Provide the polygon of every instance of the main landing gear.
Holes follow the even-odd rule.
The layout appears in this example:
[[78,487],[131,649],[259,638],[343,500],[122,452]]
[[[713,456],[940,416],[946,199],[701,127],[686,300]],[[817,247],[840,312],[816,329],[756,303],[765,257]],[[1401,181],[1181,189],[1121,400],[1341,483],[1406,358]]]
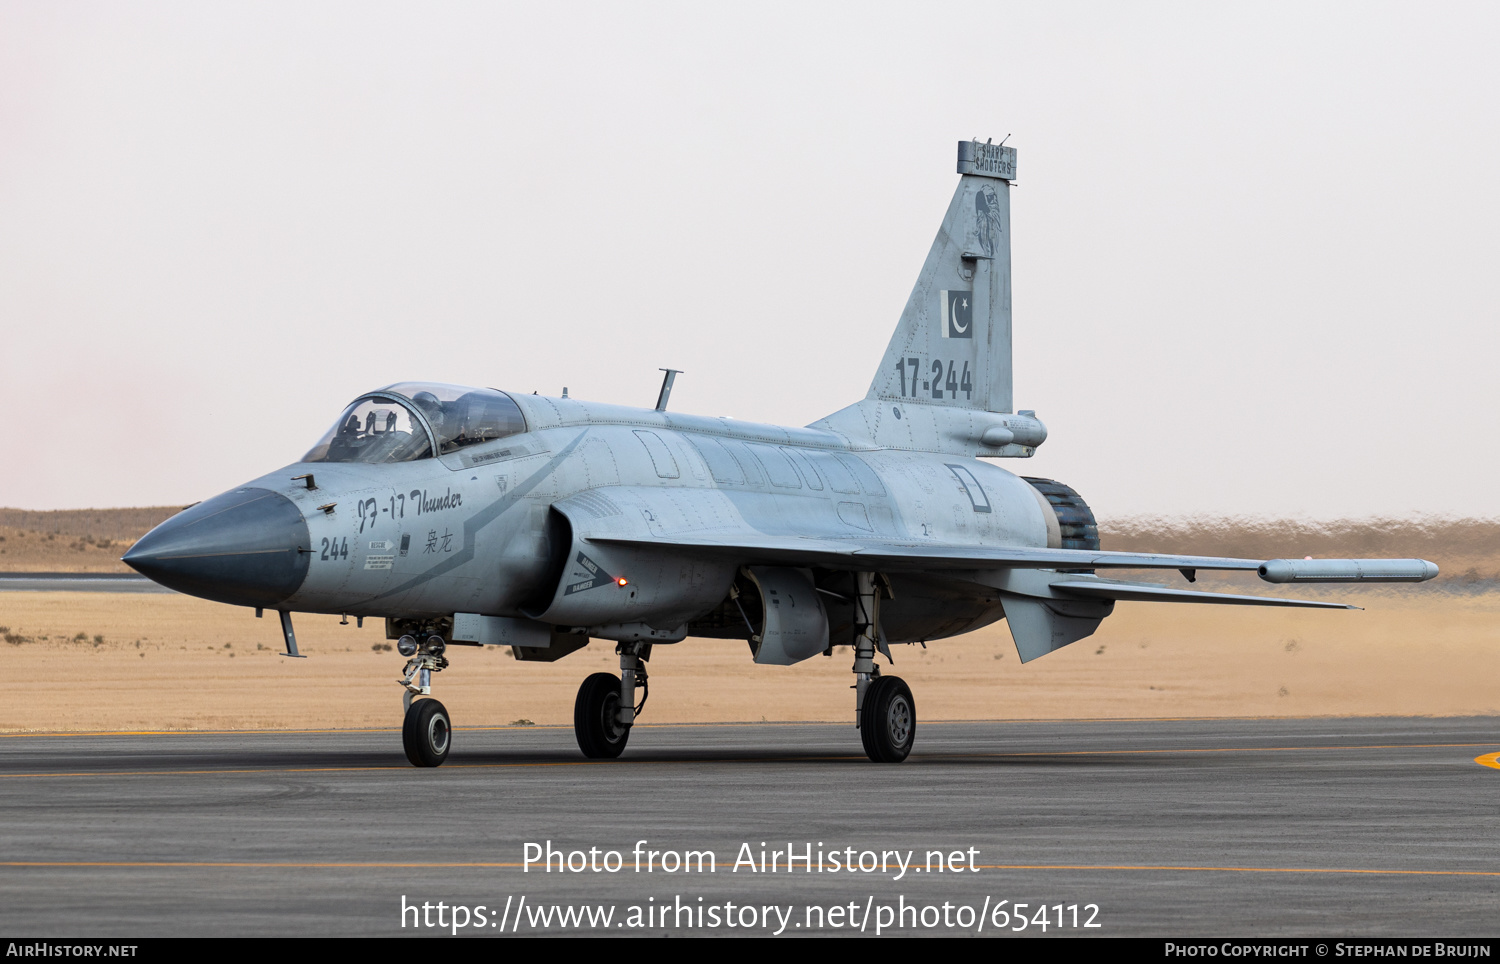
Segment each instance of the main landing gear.
[[886,763],[902,762],[909,754],[914,740],[916,719],[913,699],[907,685],[898,677],[877,677],[870,683],[861,710],[860,732],[864,750],[871,761]]
[[[584,755],[592,759],[618,758],[626,746],[633,723],[644,707],[648,696],[648,678],[645,662],[650,657],[650,643],[622,642],[617,645],[621,669],[620,678],[607,673],[592,674],[583,681],[575,701],[574,724],[577,742]],[[640,691],[640,703],[636,703],[637,686]]]
[[450,719],[443,703],[431,698],[413,700],[414,696],[431,697],[431,674],[440,671],[449,665],[444,655],[446,645],[441,636],[429,635],[420,644],[415,636],[405,635],[398,640],[397,647],[401,655],[409,657],[401,683],[405,689],[404,698],[405,714],[403,728],[403,745],[408,760],[416,767],[437,767],[445,761],[451,748],[452,736]]
[[867,757],[876,763],[896,763],[905,760],[913,747],[916,725],[915,705],[909,687],[898,677],[881,677],[873,659],[878,648],[889,659],[889,649],[882,639],[879,627],[879,608],[880,594],[874,573],[856,573],[855,628],[855,661],[852,669],[856,679],[856,722]]

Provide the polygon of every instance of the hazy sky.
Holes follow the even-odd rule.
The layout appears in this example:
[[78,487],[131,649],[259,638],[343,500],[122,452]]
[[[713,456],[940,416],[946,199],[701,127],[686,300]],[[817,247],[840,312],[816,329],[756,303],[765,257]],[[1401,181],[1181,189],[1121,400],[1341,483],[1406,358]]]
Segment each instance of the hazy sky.
[[1495,429],[1500,197],[1500,8],[1493,4],[729,4],[25,3],[0,1],[0,394],[6,415],[0,505],[33,508],[189,503],[297,459],[357,393],[398,380],[427,379],[651,405],[663,366],[681,368],[673,409],[804,425],[863,396],[955,186],[955,141],[1008,135],[1020,152],[1013,215],[1017,406],[1037,409],[1052,435],[1035,459],[1001,464],[1074,484],[1101,514],[1219,512],[1329,516],[1396,514],[1500,515]]

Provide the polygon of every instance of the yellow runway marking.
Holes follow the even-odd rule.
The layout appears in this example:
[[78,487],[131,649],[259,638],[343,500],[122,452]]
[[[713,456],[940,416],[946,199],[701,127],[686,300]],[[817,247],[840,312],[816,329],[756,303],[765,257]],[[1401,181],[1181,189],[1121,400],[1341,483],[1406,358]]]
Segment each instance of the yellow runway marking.
[[[20,868],[223,869],[517,869],[526,866],[518,862],[323,862],[242,861],[0,861],[0,867]],[[1007,864],[1003,865],[976,865],[983,870],[1036,871],[1138,872],[1242,873],[1261,874],[1318,874],[1407,876],[1500,877],[1500,871],[1436,870],[1432,869],[1406,870],[1369,868],[1267,867],[1172,865],[1059,864]]]
[[1474,762],[1482,766],[1496,769],[1500,769],[1500,753],[1490,753],[1475,757]]
[[521,868],[522,863],[486,862],[285,862],[263,861],[0,861],[0,867],[29,868],[154,868],[177,869],[214,868],[249,869],[404,869]]
[[1161,748],[1033,751],[955,754],[934,754],[931,756],[972,757],[997,757],[1109,755],[1268,752],[1281,752],[1433,748],[1465,748],[1494,745],[1494,741],[1478,742],[1426,744],[1325,745],[1307,746],[1224,747],[1216,748]]
[[[988,759],[1086,756],[1309,752],[1433,748],[1466,748],[1495,745],[1486,743],[1400,744],[1187,748],[1064,750],[939,754],[925,756],[926,760],[957,759]],[[0,773],[0,779],[38,778],[215,775],[238,775],[260,773],[303,773],[397,771],[419,773],[419,769],[397,763],[385,765],[359,766],[216,768],[174,770],[84,771]],[[864,755],[851,755],[746,758],[597,760],[567,760],[501,763],[447,763],[442,770],[629,765],[739,764],[756,763],[760,764],[863,761]],[[1475,762],[1500,769],[1500,752],[1475,758]]]
[[[0,739],[159,736],[277,736],[359,734],[366,735],[400,733],[401,727],[373,727],[367,728],[280,729],[127,731],[68,731],[0,732]],[[754,723],[747,721],[723,723],[636,723],[635,729],[699,728],[849,725],[841,721],[794,721],[770,723]],[[573,724],[534,724],[481,725],[454,727],[456,733],[520,730],[573,730]],[[1006,721],[924,721],[924,725],[933,726],[953,723]]]
[[[0,739],[39,738],[123,737],[130,736],[280,736],[358,734],[384,734],[401,732],[399,727],[383,727],[379,728],[346,728],[269,730],[255,729],[238,730],[90,731],[16,732],[0,733]],[[516,725],[482,726],[455,728],[457,732],[480,731],[562,728],[563,724],[553,725]]]
[[1500,871],[1424,870],[1406,870],[1351,868],[1302,868],[1207,866],[1137,865],[979,865],[980,869],[1007,870],[1034,870],[1188,872],[1323,874],[1426,876],[1461,876],[1500,877]]
[[352,734],[361,733],[395,732],[395,730],[326,730],[300,730],[266,731],[249,730],[201,731],[192,730],[172,731],[86,731],[70,732],[0,733],[0,739],[39,738],[72,738],[138,736],[250,735],[276,733],[286,735],[308,735],[346,733]]

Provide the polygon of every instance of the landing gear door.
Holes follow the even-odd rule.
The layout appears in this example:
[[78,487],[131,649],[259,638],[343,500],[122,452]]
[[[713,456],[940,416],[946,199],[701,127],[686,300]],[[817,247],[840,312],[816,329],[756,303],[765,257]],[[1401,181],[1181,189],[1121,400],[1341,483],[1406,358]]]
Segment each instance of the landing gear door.
[[761,664],[792,665],[828,649],[829,633],[827,612],[809,576],[798,569],[774,567],[747,567],[745,571],[758,589],[764,614],[754,653],[754,661]]

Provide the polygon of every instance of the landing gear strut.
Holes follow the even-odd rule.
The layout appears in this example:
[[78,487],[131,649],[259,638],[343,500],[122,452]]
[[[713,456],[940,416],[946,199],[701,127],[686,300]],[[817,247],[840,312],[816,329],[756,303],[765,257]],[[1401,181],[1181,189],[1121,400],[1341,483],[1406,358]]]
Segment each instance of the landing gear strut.
[[898,676],[882,677],[873,660],[877,648],[889,658],[889,650],[882,640],[879,625],[879,609],[880,593],[874,573],[856,572],[855,631],[855,661],[852,668],[856,679],[856,722],[866,754],[872,762],[890,763],[901,762],[909,755],[914,741],[916,722],[914,702],[909,687]]
[[[580,687],[575,703],[574,723],[577,742],[585,756],[594,759],[617,758],[626,746],[632,725],[645,704],[648,694],[648,679],[645,663],[650,654],[650,643],[622,642],[617,645],[622,673],[619,678],[607,673],[595,673],[586,678]],[[636,703],[637,687],[640,691],[640,703]]]
[[440,671],[449,665],[443,654],[447,646],[440,636],[430,635],[420,644],[415,636],[405,635],[397,641],[398,652],[409,658],[401,683],[405,689],[404,700],[403,746],[408,760],[416,767],[437,767],[445,761],[451,747],[451,723],[445,707],[436,699],[427,698],[414,701],[413,696],[431,697],[431,674]]

